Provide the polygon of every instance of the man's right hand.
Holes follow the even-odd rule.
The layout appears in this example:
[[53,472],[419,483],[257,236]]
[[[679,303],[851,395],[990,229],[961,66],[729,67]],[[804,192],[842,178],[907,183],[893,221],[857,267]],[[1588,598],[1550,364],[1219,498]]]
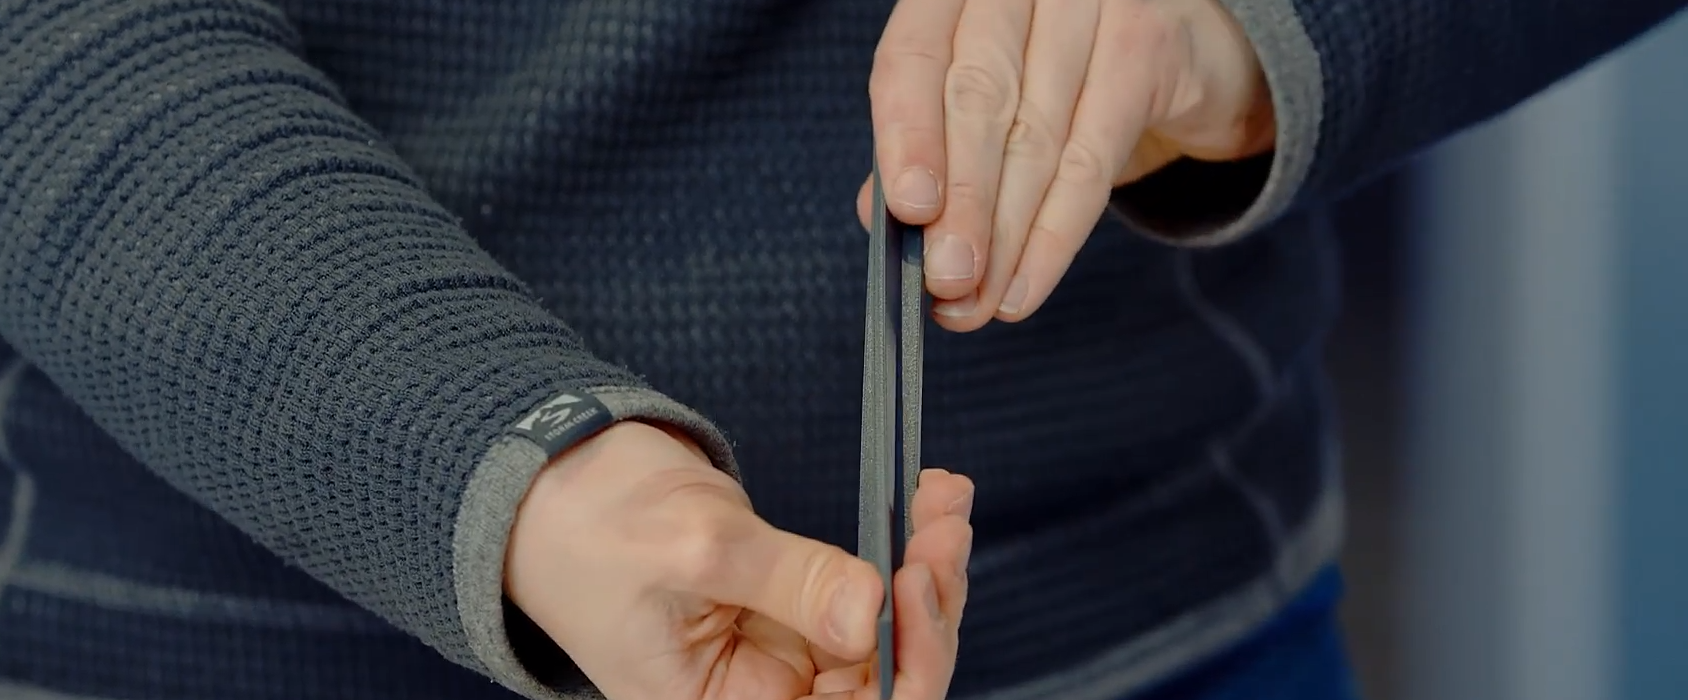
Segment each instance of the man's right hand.
[[[755,515],[742,488],[681,435],[640,423],[621,423],[564,454],[539,475],[520,509],[512,532],[505,579],[508,596],[552,638],[610,700],[709,700],[720,698],[787,700],[812,697],[877,699],[874,621],[885,592],[874,566],[836,547],[778,530]],[[957,632],[966,594],[965,569],[971,542],[970,513],[974,487],[965,476],[927,469],[913,503],[915,532],[894,583],[898,609],[898,700],[939,700],[946,694],[955,662]]]

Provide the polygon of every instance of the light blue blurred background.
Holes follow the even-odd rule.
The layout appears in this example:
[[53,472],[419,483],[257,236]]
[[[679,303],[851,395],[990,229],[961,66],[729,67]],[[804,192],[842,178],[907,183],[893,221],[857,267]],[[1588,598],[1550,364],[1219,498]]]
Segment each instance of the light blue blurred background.
[[1331,357],[1346,411],[1351,512],[1349,622],[1352,646],[1372,700],[1682,700],[1688,697],[1688,20],[1683,18],[1503,118],[1463,135],[1357,196],[1339,223],[1350,246],[1349,305]]

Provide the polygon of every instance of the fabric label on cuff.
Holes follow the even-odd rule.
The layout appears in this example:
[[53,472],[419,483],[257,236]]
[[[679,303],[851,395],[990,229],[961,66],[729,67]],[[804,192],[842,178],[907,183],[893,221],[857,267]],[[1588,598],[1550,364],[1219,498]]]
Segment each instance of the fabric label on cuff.
[[532,441],[545,451],[548,457],[553,457],[613,424],[617,419],[600,399],[586,392],[572,391],[559,394],[539,406],[515,424],[511,431]]

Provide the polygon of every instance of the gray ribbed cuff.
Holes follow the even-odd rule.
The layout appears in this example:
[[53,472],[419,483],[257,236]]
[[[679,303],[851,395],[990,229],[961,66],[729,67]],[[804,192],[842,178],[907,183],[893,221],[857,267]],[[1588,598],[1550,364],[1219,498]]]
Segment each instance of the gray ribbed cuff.
[[[549,687],[526,668],[519,658],[506,625],[504,587],[505,554],[517,509],[537,475],[551,461],[548,452],[529,439],[513,435],[499,439],[491,446],[473,472],[461,501],[454,538],[454,575],[459,613],[469,647],[485,673],[502,685],[533,700],[597,700],[603,696],[587,684],[564,691]],[[646,389],[610,387],[585,391],[608,408],[615,421],[643,420],[672,426],[689,434],[718,468],[737,476],[730,443],[716,427],[696,412],[663,395]]]
[[1213,246],[1231,242],[1272,222],[1293,204],[1313,163],[1317,149],[1325,97],[1321,59],[1296,12],[1292,0],[1220,0],[1239,23],[1256,50],[1272,96],[1276,125],[1276,144],[1268,164],[1263,158],[1234,163],[1180,162],[1140,183],[1116,191],[1109,209],[1131,227],[1155,239],[1181,246]]

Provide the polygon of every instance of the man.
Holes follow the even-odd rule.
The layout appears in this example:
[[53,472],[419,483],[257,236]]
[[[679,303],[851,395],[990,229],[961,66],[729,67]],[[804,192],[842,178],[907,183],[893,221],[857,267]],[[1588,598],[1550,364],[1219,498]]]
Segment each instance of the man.
[[[0,550],[0,695],[28,697],[267,698],[507,697],[762,698],[873,697],[871,616],[886,594],[898,596],[898,698],[1352,698],[1331,616],[1340,507],[1318,349],[1334,307],[1331,244],[1315,206],[1403,156],[1523,98],[1680,9],[1679,1],[1540,3],[1518,0],[904,0],[896,5],[830,0],[502,1],[0,0],[0,390],[9,518]],[[876,154],[898,217],[927,226],[935,323],[927,363],[926,451],[931,463],[914,506],[915,539],[889,593],[868,566],[835,546],[853,539],[863,238],[848,203]]]

